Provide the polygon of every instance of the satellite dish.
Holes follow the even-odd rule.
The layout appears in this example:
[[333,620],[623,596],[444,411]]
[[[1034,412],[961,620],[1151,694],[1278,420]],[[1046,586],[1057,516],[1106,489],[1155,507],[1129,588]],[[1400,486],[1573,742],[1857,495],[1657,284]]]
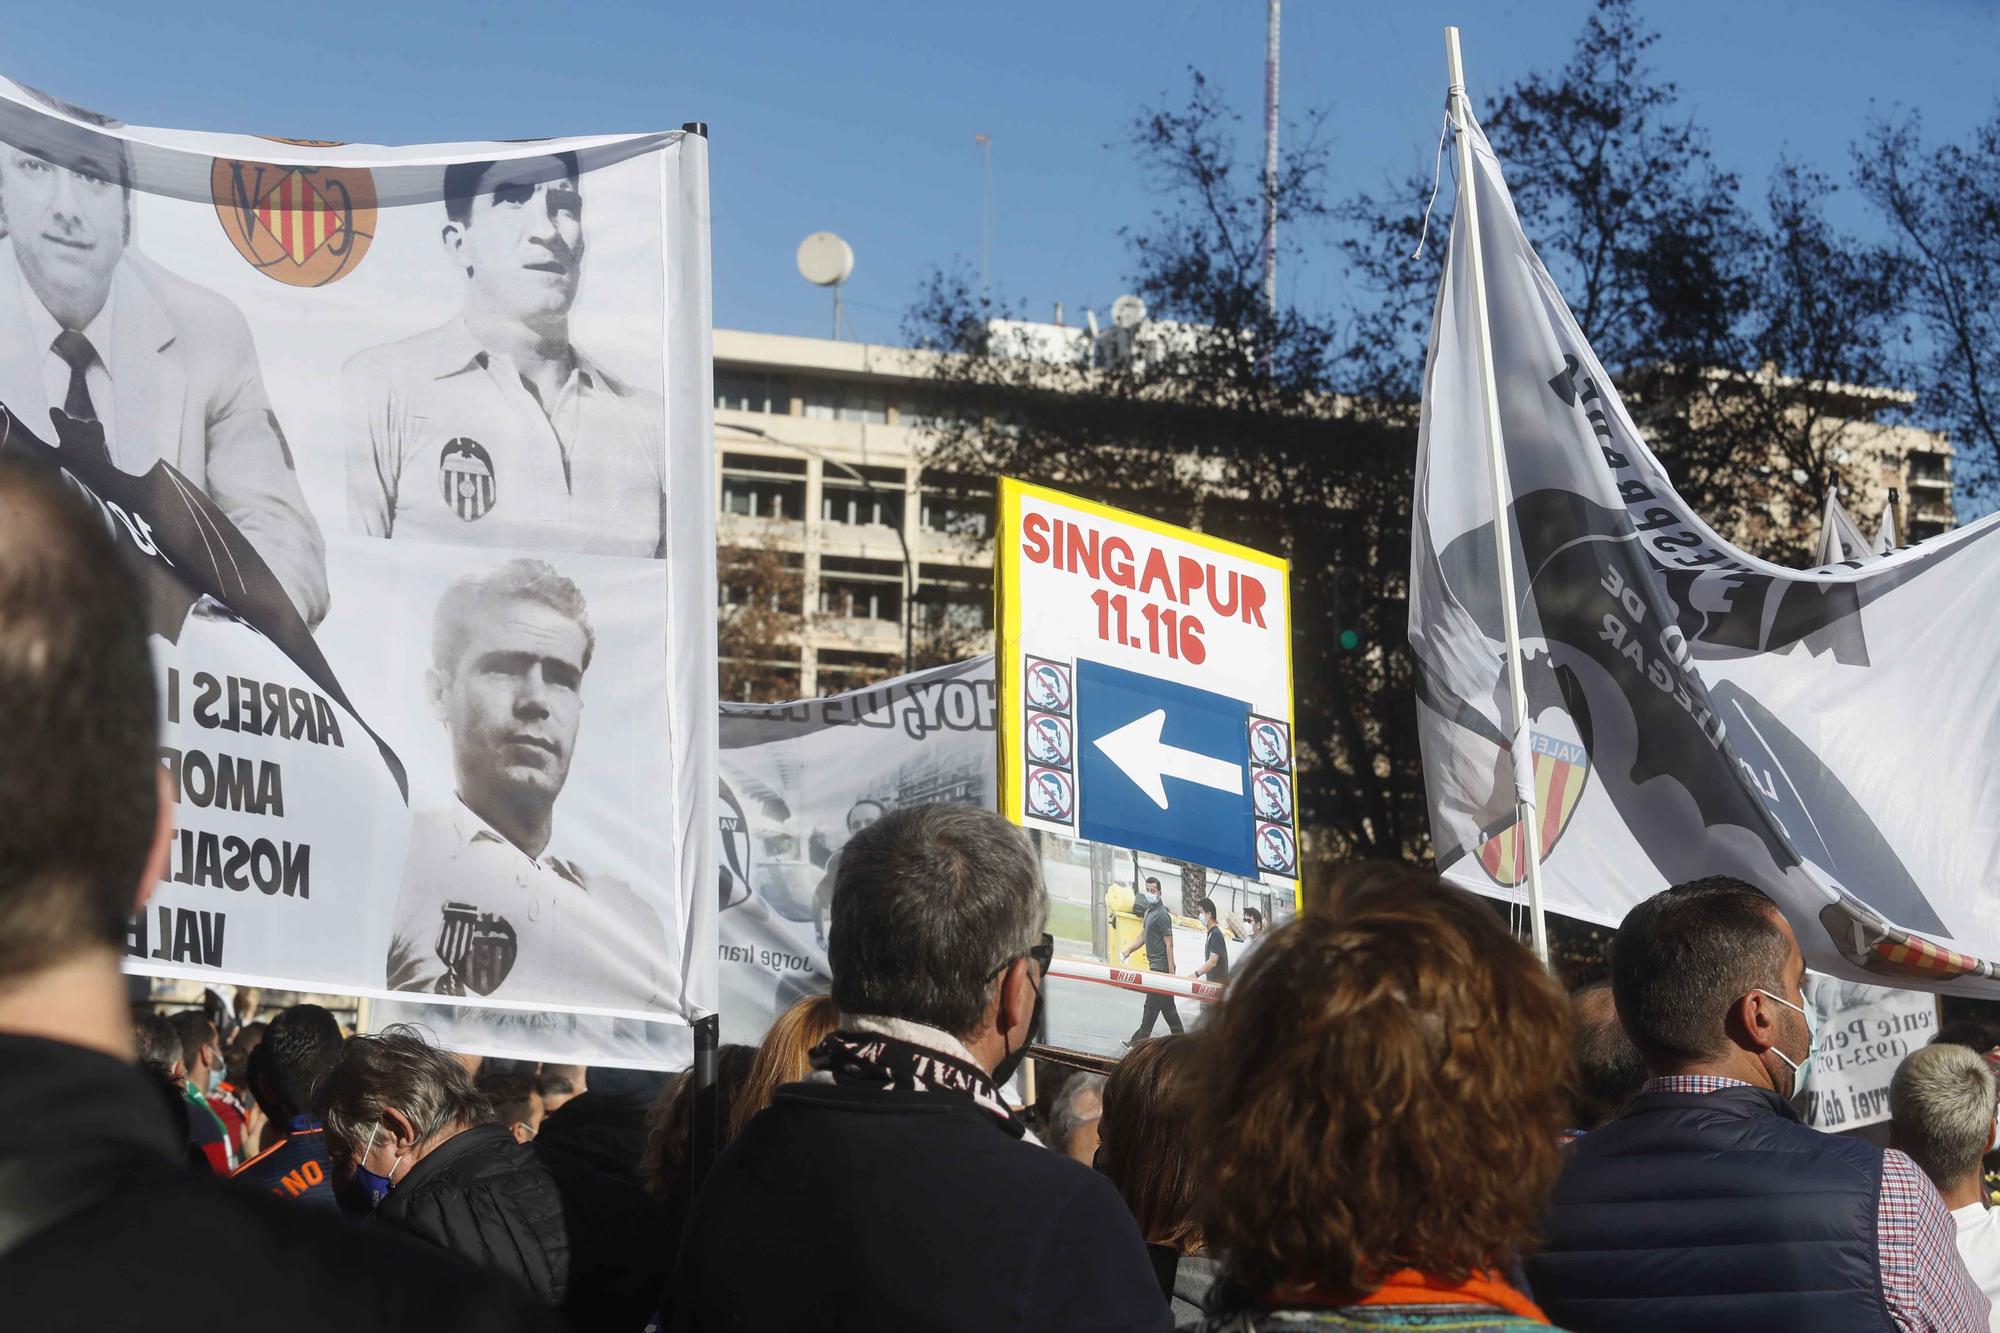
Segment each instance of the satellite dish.
[[796,255],[796,264],[802,276],[815,285],[838,287],[850,277],[854,267],[854,254],[849,244],[833,232],[821,231],[807,236],[799,245]]
[[1119,328],[1129,331],[1134,330],[1146,321],[1147,309],[1142,300],[1136,296],[1128,293],[1120,296],[1111,305],[1111,316],[1114,324]]

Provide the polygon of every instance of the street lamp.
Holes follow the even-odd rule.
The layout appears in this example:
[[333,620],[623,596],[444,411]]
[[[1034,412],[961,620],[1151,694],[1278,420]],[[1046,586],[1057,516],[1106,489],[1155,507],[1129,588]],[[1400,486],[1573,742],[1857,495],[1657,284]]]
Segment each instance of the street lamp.
[[[902,603],[903,653],[903,671],[906,675],[913,670],[913,622],[918,572],[910,550],[903,520],[908,516],[899,513],[899,520],[894,526],[904,568],[904,582]],[[876,486],[858,469],[842,461],[829,457],[813,447],[780,438],[760,428],[732,423],[717,422],[718,428],[733,431],[756,438],[769,444],[794,450],[838,470],[854,480],[870,495],[878,498],[889,494]]]

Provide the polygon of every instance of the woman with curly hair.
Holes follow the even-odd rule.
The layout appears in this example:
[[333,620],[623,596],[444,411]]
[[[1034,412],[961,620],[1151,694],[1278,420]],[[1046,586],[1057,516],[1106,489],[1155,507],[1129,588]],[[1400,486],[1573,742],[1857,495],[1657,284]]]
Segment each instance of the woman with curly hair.
[[1209,1149],[1198,1215],[1206,1248],[1221,1257],[1223,1274],[1204,1330],[1451,1328],[1456,1333],[1496,1333],[1547,1326],[1548,1320],[1507,1277],[1534,1231],[1557,1174],[1571,1058],[1567,1002],[1530,953],[1510,937],[1488,905],[1408,867],[1364,866],[1340,878],[1326,905],[1269,934],[1200,1036],[1189,1088],[1195,1140]]

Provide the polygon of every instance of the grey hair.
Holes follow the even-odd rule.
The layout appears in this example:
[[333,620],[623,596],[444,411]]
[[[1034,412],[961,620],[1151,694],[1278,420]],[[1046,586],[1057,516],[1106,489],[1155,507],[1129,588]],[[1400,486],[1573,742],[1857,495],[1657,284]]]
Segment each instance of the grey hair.
[[[1077,1131],[1092,1120],[1102,1118],[1102,1093],[1108,1079],[1103,1074],[1083,1073],[1074,1076],[1063,1086],[1049,1112],[1052,1146],[1060,1151]],[[1086,1093],[1095,1093],[1099,1099],[1099,1111],[1093,1115],[1085,1115],[1078,1103]]]
[[1997,1079],[1982,1055],[1963,1046],[1936,1043],[1913,1052],[1897,1069],[1889,1089],[1895,1147],[1909,1155],[1941,1191],[1976,1171],[1994,1133]]
[[971,1034],[985,1012],[995,972],[1036,944],[1047,919],[1048,902],[1037,855],[1022,832],[999,815],[968,806],[939,804],[911,807],[890,813],[852,838],[842,850],[835,888],[828,952],[834,1001],[843,1015],[890,1017],[925,1024],[960,1037]]
[[541,559],[516,558],[485,574],[462,577],[451,585],[437,603],[433,624],[433,667],[448,675],[456,671],[473,623],[481,616],[487,603],[518,599],[540,603],[577,623],[586,639],[580,668],[587,671],[595,650],[595,637],[585,601],[578,586]]
[[495,1119],[491,1104],[456,1057],[432,1044],[417,1028],[399,1024],[386,1028],[379,1034],[347,1040],[339,1060],[318,1083],[313,1094],[314,1109],[324,1125],[329,1155],[344,1162],[365,1148],[385,1109],[396,1109],[410,1121],[421,1143],[452,1126],[484,1123]]

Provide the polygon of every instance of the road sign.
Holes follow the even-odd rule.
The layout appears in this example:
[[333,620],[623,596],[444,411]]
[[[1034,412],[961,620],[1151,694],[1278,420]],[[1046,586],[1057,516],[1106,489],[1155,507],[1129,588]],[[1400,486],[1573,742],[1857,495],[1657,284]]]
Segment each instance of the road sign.
[[1080,837],[1123,847],[1138,847],[1231,873],[1256,875],[1249,785],[1248,702],[1086,660],[1078,663]]
[[1287,564],[1277,558],[1197,532],[1009,479],[1001,481],[999,563],[1002,802],[1007,815],[1025,826],[1166,856],[1267,882],[1297,878],[1297,853]]

